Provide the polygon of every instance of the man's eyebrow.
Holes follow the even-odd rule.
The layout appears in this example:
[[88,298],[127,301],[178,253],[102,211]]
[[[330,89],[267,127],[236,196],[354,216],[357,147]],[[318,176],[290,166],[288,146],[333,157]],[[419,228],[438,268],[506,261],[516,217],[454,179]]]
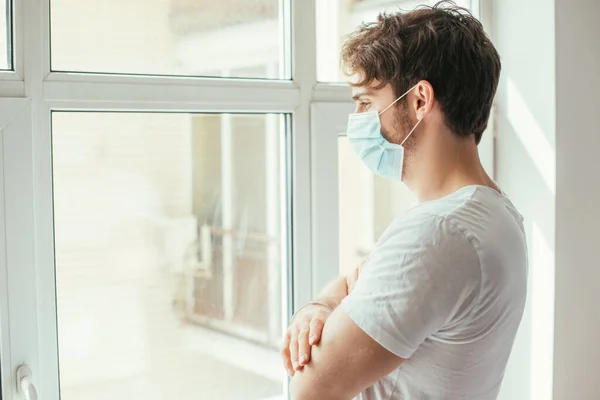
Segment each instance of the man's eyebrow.
[[364,90],[366,91],[359,92],[353,95],[352,98],[355,101],[359,99],[360,97],[365,96],[372,94],[373,93],[369,90]]

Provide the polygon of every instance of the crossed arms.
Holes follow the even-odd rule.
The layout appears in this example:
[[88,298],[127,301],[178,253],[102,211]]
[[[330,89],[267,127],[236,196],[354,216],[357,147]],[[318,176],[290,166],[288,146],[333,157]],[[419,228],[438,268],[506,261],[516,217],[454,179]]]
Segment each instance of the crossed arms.
[[362,391],[397,368],[403,360],[383,347],[362,330],[339,305],[352,290],[358,276],[359,268],[348,276],[339,278],[331,283],[324,290],[318,301],[332,308],[332,313],[325,307],[316,305],[305,308],[294,318],[287,332],[282,350],[284,365],[292,377],[290,389],[293,400],[350,400]]

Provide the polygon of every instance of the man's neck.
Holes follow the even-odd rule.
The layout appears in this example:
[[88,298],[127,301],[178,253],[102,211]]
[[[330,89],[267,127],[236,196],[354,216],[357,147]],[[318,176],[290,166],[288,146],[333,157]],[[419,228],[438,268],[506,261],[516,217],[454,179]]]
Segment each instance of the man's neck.
[[479,185],[488,186],[499,191],[493,180],[488,176],[481,164],[475,142],[453,142],[447,143],[443,146],[435,146],[430,149],[428,154],[421,154],[410,164],[408,174],[405,179],[405,183],[417,197],[420,202],[435,200],[449,195],[466,186],[473,185]]

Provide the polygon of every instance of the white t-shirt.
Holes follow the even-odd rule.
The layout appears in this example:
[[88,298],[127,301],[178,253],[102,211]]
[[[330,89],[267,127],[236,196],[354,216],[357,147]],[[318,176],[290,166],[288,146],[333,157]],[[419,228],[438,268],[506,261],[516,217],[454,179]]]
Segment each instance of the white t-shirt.
[[444,198],[417,205],[395,220],[381,237],[375,249],[363,267],[355,287],[342,303],[343,309],[357,325],[382,346],[405,360],[396,370],[367,389],[356,398],[360,400],[489,400],[497,398],[507,362],[524,309],[527,281],[527,251],[522,218],[507,197],[486,186],[467,186]]

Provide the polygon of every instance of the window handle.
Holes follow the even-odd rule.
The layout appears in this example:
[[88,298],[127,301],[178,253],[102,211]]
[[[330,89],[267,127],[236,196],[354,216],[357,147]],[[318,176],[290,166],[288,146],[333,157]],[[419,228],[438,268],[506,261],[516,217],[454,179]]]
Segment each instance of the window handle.
[[32,372],[29,366],[22,364],[17,369],[17,393],[22,400],[38,400],[38,396],[37,391],[32,381]]

